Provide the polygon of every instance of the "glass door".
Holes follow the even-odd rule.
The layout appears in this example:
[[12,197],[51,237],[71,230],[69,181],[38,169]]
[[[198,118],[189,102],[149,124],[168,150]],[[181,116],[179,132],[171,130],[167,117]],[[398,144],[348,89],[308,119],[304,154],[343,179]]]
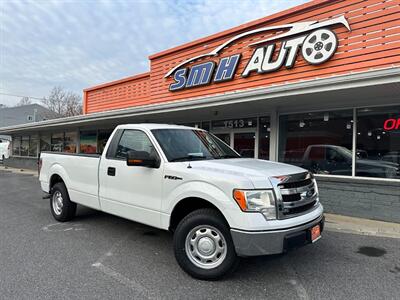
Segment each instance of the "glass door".
[[247,158],[255,158],[256,156],[256,134],[255,130],[250,132],[233,132],[233,146],[236,152],[237,151],[242,157]]

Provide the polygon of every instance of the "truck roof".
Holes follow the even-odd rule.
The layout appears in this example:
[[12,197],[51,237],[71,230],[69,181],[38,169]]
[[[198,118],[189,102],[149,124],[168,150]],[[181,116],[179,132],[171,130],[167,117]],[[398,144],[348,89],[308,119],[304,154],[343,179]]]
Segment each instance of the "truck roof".
[[150,130],[155,129],[189,129],[193,130],[194,129],[201,130],[203,129],[192,127],[179,125],[167,124],[146,123],[139,123],[137,124],[126,124],[118,125],[117,128],[120,129],[146,129]]

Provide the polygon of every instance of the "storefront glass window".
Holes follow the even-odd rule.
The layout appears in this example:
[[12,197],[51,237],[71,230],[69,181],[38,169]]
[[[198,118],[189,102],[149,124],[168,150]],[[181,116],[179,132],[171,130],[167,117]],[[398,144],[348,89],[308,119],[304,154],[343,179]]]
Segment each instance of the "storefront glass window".
[[74,132],[66,132],[65,135],[64,143],[64,147],[63,151],[69,153],[76,153],[77,147],[77,132],[73,131]]
[[35,135],[30,137],[29,150],[29,156],[33,157],[37,157],[38,141],[38,136]]
[[80,152],[90,154],[97,153],[97,132],[95,131],[85,131],[80,133]]
[[280,116],[280,123],[279,154],[279,161],[300,166],[318,174],[347,175],[352,175],[352,150],[353,114],[352,110],[347,110],[343,111],[333,111],[308,113]]
[[201,124],[201,128],[208,131],[210,130],[210,122],[208,121],[203,121]]
[[13,155],[18,156],[20,155],[21,138],[22,137],[13,137],[12,143],[13,147],[12,145],[12,151]]
[[53,133],[51,137],[51,151],[56,152],[61,152],[63,151],[64,133]]
[[356,176],[388,178],[400,178],[400,173],[399,169],[400,163],[400,105],[395,107],[373,108],[362,108],[357,110],[357,148],[356,171]]
[[263,159],[268,160],[269,158],[270,136],[270,118],[268,117],[260,117],[259,120],[259,159]]
[[97,151],[100,155],[102,153],[109,138],[110,137],[113,130],[101,130],[98,132],[97,147]]
[[193,122],[191,123],[182,123],[181,125],[190,127],[199,128],[201,127],[201,122]]
[[51,149],[51,137],[52,136],[43,134],[40,138],[40,151],[50,151]]
[[20,155],[23,156],[28,156],[29,150],[29,136],[23,136],[21,140],[21,146]]

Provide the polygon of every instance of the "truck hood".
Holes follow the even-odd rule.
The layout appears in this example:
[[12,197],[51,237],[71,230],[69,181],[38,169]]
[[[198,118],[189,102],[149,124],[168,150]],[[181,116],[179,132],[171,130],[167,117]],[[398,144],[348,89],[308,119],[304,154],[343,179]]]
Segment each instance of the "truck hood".
[[396,169],[400,166],[399,165],[393,162],[391,162],[380,160],[359,159],[358,159],[357,159],[356,163],[359,167],[362,166],[370,167],[385,168],[392,168],[398,170]]
[[291,165],[275,162],[263,160],[247,158],[236,158],[234,159],[220,159],[210,160],[194,161],[190,162],[192,168],[195,169],[213,173],[219,173],[221,175],[227,174],[235,176],[242,176],[248,178],[253,184],[255,188],[266,188],[266,182],[270,183],[266,179],[269,177],[287,175],[302,173],[307,171],[307,170]]

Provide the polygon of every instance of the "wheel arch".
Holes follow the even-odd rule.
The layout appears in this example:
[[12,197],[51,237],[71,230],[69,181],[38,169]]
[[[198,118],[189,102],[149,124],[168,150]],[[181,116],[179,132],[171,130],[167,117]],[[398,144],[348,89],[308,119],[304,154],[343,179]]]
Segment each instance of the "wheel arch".
[[51,175],[49,182],[49,190],[51,191],[54,185],[58,183],[63,183],[65,186],[65,182],[61,175],[60,175],[56,173],[55,173]]
[[168,229],[173,232],[176,228],[179,223],[185,216],[194,211],[203,208],[210,208],[216,210],[221,216],[228,226],[230,225],[222,212],[219,208],[209,201],[203,198],[199,197],[186,197],[177,202],[174,207],[170,216],[169,227]]
[[60,182],[64,183],[64,184],[67,188],[71,186],[71,180],[66,170],[62,165],[58,163],[55,163],[50,166],[47,173],[49,174],[48,181],[49,189],[50,193],[52,188],[56,183]]

